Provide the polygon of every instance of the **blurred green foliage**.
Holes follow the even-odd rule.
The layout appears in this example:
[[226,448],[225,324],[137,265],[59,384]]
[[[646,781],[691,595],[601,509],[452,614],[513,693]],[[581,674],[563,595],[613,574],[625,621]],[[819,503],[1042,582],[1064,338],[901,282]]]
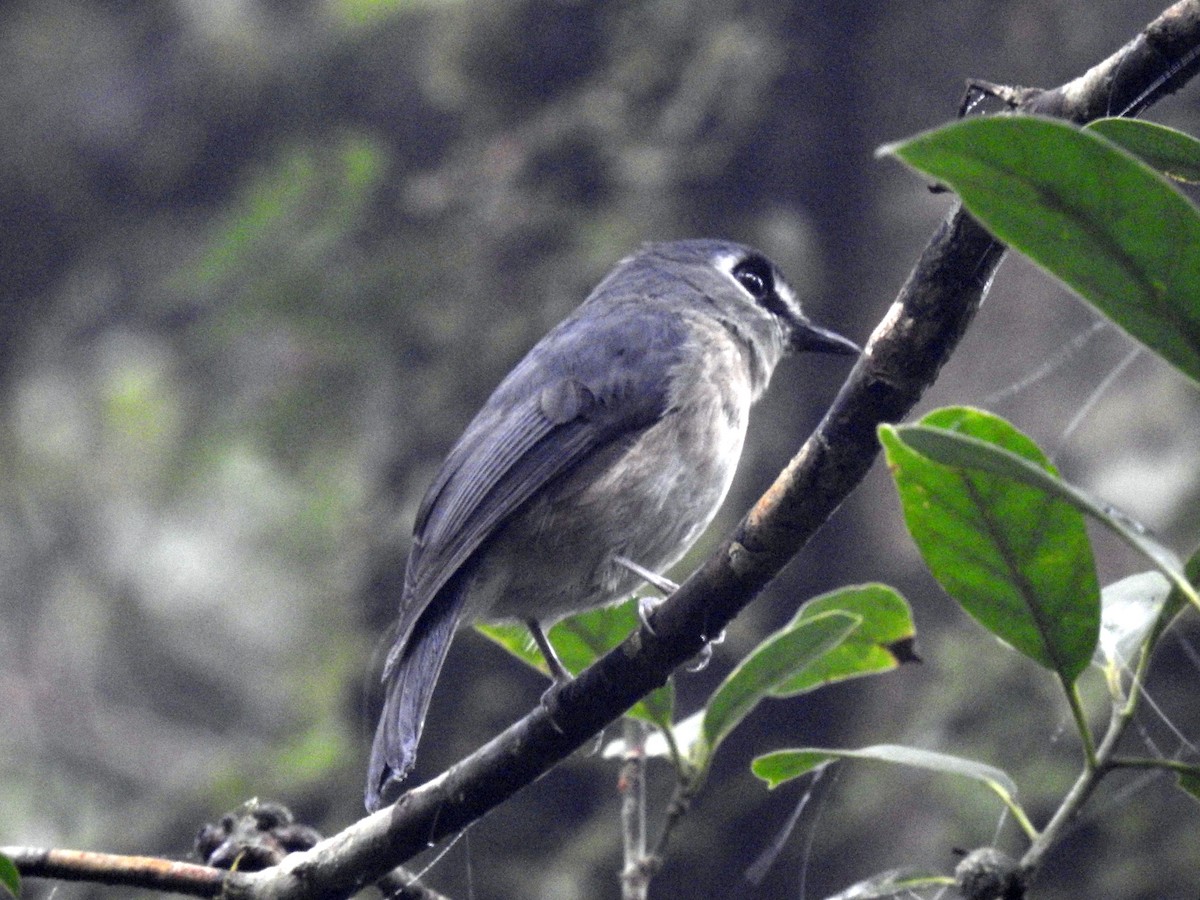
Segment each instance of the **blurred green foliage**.
[[[0,692],[0,803],[4,841],[185,854],[198,825],[256,795],[292,804],[302,819],[330,832],[358,817],[374,687],[415,508],[445,450],[502,374],[622,256],[644,240],[711,234],[756,243],[783,266],[814,319],[862,337],[882,313],[947,201],[871,157],[877,145],[948,119],[966,74],[1050,84],[1083,70],[1135,34],[1160,4],[1104,0],[1087,9],[1060,2],[853,5],[749,3],[368,2],[316,0],[149,5],[20,0],[0,7],[0,230]],[[666,895],[743,894],[742,872],[785,824],[797,795],[762,790],[745,765],[764,746],[900,743],[947,747],[1009,770],[1033,814],[1070,776],[1047,752],[1065,715],[1034,665],[1012,659],[958,614],[920,567],[882,480],[874,476],[796,563],[734,626],[709,669],[677,679],[675,703],[682,716],[696,709],[747,650],[790,620],[803,600],[839,584],[887,579],[911,598],[926,664],[765,705],[731,733],[658,884]],[[447,893],[478,896],[607,896],[620,868],[612,764],[585,757],[552,774],[480,825],[428,877]],[[939,785],[917,820],[914,801],[928,782],[853,770],[830,795],[811,857],[794,838],[758,891],[782,896],[803,877],[814,897],[892,864],[933,864],[995,830],[994,810]],[[1197,533],[1194,442],[1179,437],[1200,406],[1169,371],[1140,364],[1103,400],[1059,455],[1058,467],[1183,542]],[[1041,274],[1010,263],[932,400],[974,403],[1023,379],[1072,340],[1087,315]],[[466,633],[457,640],[431,714],[417,779],[436,773],[536,703],[543,684],[488,643]],[[1099,838],[1044,883],[1044,896],[1164,897],[1195,882],[1193,833],[1091,820]],[[723,529],[789,457],[835,390],[842,371],[801,361],[782,370],[757,415]],[[1008,418],[1052,444],[1126,347],[1115,338],[1009,399]],[[1189,731],[1196,704],[1171,671],[1191,664],[1179,648],[1149,685],[1171,725]],[[1154,819],[1180,823],[1174,786],[1152,782]],[[1193,134],[1200,107],[1187,95],[1164,113]],[[56,897],[111,896],[111,891],[60,884]],[[1154,718],[1145,733],[1174,750],[1172,730]],[[1121,568],[1120,549],[1100,547],[1100,568]]]

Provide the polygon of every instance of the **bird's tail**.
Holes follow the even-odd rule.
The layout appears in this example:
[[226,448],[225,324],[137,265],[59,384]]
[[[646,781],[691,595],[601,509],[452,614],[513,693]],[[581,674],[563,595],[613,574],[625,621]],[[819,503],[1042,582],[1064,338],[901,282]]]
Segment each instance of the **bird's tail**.
[[413,767],[428,707],[439,674],[446,657],[458,620],[458,602],[440,605],[453,607],[449,614],[431,615],[429,607],[415,624],[394,664],[388,667],[386,695],[372,747],[365,797],[368,812],[374,812],[391,800],[391,795]]

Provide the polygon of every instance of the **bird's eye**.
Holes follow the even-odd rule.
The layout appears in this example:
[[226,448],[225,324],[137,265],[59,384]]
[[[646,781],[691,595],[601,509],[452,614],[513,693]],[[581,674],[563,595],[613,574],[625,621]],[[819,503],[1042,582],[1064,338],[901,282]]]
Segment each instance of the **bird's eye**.
[[756,300],[762,301],[774,291],[773,277],[770,264],[763,258],[759,256],[750,256],[734,267],[731,274]]
[[773,315],[785,320],[790,320],[794,314],[789,308],[787,303],[779,294],[775,280],[773,267],[767,259],[758,255],[752,255],[736,265],[731,271],[732,275],[760,306]]

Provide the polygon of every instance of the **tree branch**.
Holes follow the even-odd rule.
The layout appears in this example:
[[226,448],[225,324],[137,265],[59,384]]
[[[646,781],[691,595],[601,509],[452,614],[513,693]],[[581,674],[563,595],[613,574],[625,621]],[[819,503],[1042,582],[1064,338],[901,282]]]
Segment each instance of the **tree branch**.
[[86,851],[5,846],[0,851],[12,860],[23,877],[35,877],[113,885],[127,885],[200,897],[214,897],[245,876],[238,873],[197,864],[150,857],[119,855]]

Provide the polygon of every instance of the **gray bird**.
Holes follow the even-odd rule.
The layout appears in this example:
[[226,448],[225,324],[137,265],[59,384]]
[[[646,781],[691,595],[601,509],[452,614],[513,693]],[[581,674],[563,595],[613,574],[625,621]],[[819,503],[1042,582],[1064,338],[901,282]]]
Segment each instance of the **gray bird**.
[[857,354],[854,343],[810,323],[778,270],[764,255],[738,244],[713,239],[652,244],[620,262],[575,311],[537,343],[496,389],[446,458],[419,509],[401,597],[397,637],[385,664],[386,697],[372,748],[366,792],[367,810],[378,809],[412,767],[432,692],[456,629],[478,619],[524,621],[546,653],[542,628],[568,615],[625,598],[644,580],[635,570],[663,571],[677,561],[707,528],[729,489],[742,450],[750,406],[763,392],[777,363],[789,350]]

